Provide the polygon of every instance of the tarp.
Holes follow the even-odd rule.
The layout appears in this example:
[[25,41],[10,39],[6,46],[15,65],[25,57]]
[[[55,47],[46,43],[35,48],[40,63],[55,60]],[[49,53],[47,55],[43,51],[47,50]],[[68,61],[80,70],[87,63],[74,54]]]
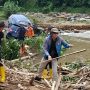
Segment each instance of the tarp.
[[9,17],[8,22],[10,26],[13,24],[20,25],[18,24],[22,23],[26,25],[32,25],[31,20],[30,20],[25,16],[21,14],[13,14]]

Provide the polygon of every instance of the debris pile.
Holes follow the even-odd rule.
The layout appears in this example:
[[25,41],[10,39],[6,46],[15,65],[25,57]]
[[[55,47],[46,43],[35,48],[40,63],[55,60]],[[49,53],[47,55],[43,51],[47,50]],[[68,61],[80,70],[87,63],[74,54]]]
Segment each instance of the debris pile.
[[[78,90],[90,90],[90,66],[89,64],[85,64],[85,62],[80,62],[82,61],[75,62],[68,64],[61,66],[63,67],[58,66],[58,69],[59,77],[57,82],[53,82],[52,79],[44,79],[40,82],[36,82],[36,80],[33,84],[33,86],[30,85],[30,82],[31,78],[36,74],[35,70],[34,72],[30,72],[33,71],[29,69],[31,68],[26,69],[24,65],[23,67],[22,68],[22,64],[27,65],[27,62],[30,62],[27,60],[24,61],[24,59],[22,62],[20,61],[19,63],[19,60],[17,63],[17,61],[13,63],[12,61],[7,63],[5,61],[5,65],[9,67],[6,67],[6,83],[4,84],[0,84],[0,89],[2,90],[6,89],[4,90],[47,90],[45,89],[50,90],[75,90],[73,89]],[[9,66],[9,65],[13,65],[11,69]],[[20,63],[21,62],[22,63],[21,64]]]

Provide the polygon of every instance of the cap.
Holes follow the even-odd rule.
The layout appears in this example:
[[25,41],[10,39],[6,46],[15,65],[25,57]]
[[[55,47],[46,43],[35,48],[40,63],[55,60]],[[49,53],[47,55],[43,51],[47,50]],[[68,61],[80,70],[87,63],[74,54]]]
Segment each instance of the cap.
[[52,28],[51,31],[51,33],[59,33],[59,30],[56,28]]

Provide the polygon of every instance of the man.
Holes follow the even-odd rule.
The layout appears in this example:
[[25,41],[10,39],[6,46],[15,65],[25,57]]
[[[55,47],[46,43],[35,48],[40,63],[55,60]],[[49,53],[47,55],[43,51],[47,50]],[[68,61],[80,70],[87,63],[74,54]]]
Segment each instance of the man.
[[[52,63],[50,61],[46,66],[42,73],[42,78],[50,78],[48,79],[52,78]],[[45,29],[46,34],[49,35],[51,31],[52,28],[55,28],[53,26],[49,25],[48,28]],[[44,59],[47,60],[49,60],[47,59],[49,58],[44,56]]]
[[19,40],[20,44],[20,49],[19,50],[20,56],[24,56],[26,52],[25,45],[24,44],[25,34],[27,30],[27,26],[23,24],[20,24],[20,25],[17,31],[17,39]]
[[[47,37],[46,38],[43,46],[44,52],[44,57],[48,59],[48,60],[52,60],[52,62],[50,63],[52,63],[53,77],[53,81],[57,81],[58,77],[57,68],[57,59],[55,60],[52,59],[60,56],[61,48],[63,46],[66,48],[68,48],[72,45],[70,44],[69,44],[64,40],[60,37],[58,36],[59,32],[57,28],[52,28],[49,36]],[[35,77],[35,81],[36,80],[40,81],[41,80],[42,72],[43,71],[45,67],[48,63],[42,63],[43,60],[42,59],[39,69],[38,74],[39,75]]]
[[1,49],[2,39],[4,36],[3,29],[5,25],[4,22],[0,22],[0,74],[1,78],[0,76],[0,82],[5,82],[5,70],[1,60]]

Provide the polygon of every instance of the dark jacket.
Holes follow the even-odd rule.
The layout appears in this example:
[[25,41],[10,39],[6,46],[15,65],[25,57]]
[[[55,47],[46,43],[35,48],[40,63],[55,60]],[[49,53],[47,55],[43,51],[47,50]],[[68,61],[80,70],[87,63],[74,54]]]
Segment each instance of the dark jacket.
[[24,40],[26,31],[27,30],[23,27],[19,27],[17,31],[17,39],[20,40]]

